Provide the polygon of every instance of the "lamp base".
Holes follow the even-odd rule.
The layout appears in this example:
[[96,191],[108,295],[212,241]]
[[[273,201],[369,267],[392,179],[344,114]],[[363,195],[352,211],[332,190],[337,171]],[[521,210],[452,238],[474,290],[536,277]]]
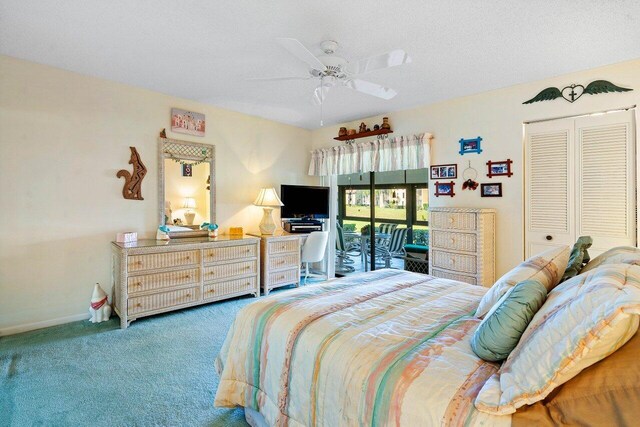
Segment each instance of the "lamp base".
[[195,213],[193,212],[187,212],[183,215],[185,216],[186,224],[189,225],[193,225],[193,222],[195,217]]
[[264,214],[261,222],[259,227],[261,234],[270,235],[274,234],[276,229],[276,225],[272,217],[272,213],[273,209],[265,207],[264,209]]

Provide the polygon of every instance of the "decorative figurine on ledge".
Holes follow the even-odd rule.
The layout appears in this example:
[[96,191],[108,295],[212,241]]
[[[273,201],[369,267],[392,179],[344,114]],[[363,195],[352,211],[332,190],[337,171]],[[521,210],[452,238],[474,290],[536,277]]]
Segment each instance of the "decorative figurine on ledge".
[[383,117],[383,122],[380,128],[382,129],[389,130],[391,129],[389,122],[389,118],[387,117]]
[[359,127],[359,129],[358,133],[363,133],[367,131],[366,123],[362,122]]
[[165,225],[162,225],[158,227],[158,228],[156,236],[156,240],[170,240],[169,231],[170,231],[169,227]]
[[376,131],[380,129],[380,125],[376,124],[375,124],[373,129],[375,130],[373,131]]
[[345,127],[340,127],[338,135],[339,137],[346,136],[347,134],[347,128]]
[[204,229],[208,230],[208,236],[211,238],[217,238],[218,236],[218,230],[219,226],[216,224],[211,224],[206,222],[202,224],[200,228],[204,230]]
[[111,307],[108,303],[108,299],[107,295],[97,282],[93,291],[89,311],[91,317],[90,320],[93,323],[98,323],[109,320],[112,311]]

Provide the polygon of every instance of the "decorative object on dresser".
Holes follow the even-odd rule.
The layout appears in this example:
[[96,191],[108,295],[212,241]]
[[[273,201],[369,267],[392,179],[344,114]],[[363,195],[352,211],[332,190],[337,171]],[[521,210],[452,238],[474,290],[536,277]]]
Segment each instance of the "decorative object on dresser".
[[120,316],[121,328],[126,328],[130,322],[142,317],[247,294],[259,297],[259,239],[254,237],[232,238],[228,236],[223,236],[213,241],[208,238],[180,239],[163,242],[152,240],[141,240],[133,244],[112,243],[114,306],[116,313]]
[[244,234],[243,227],[230,227],[229,230],[229,235],[232,236],[241,236]]
[[218,224],[211,224],[206,222],[202,224],[201,224],[200,228],[208,231],[208,235],[210,238],[214,238],[218,237],[218,231],[219,227]]
[[[193,225],[193,219],[189,220],[189,216],[198,217],[198,222],[216,223],[216,217],[215,145],[160,138],[158,142],[158,216],[160,224],[178,227],[170,227],[169,236],[173,238],[190,237],[207,237],[208,231],[200,228],[200,224]],[[179,207],[183,206],[188,210],[184,217],[187,227],[182,227],[182,218],[174,218],[171,206]],[[183,168],[187,165],[191,167],[193,176],[198,179],[182,178],[179,165]],[[205,180],[209,184],[208,189],[204,184]],[[189,202],[188,198],[194,199]],[[189,196],[186,200],[185,195]]]
[[306,239],[307,235],[292,235],[280,229],[269,235],[257,233],[251,233],[249,234],[261,238],[260,258],[261,268],[261,276],[262,290],[266,296],[272,289],[293,284],[297,287],[300,285],[301,241]]
[[536,102],[553,100],[562,97],[568,102],[572,103],[581,97],[585,93],[592,95],[596,94],[612,92],[624,92],[631,91],[634,89],[620,87],[606,80],[597,80],[590,83],[585,87],[578,84],[572,84],[565,87],[561,90],[555,87],[550,87],[545,89],[540,92],[533,98],[522,103],[525,104],[530,104]]
[[434,165],[430,167],[430,173],[431,179],[445,178],[449,178],[456,179],[457,177],[457,164],[447,164],[443,165]]
[[195,219],[195,214],[196,213],[191,210],[196,208],[196,203],[194,198],[190,197],[186,197],[184,200],[183,207],[186,210],[184,214],[186,223],[188,225],[193,225],[194,217]]
[[435,191],[434,195],[437,197],[441,196],[445,196],[454,197],[455,193],[454,191],[454,187],[455,183],[452,181],[448,183],[445,183],[436,181],[435,184]]
[[205,136],[205,127],[206,129],[205,115],[201,113],[197,113],[185,110],[174,108],[171,109],[171,131],[174,132],[181,133],[203,137]]
[[140,156],[135,147],[129,147],[131,152],[129,164],[133,165],[133,169],[131,173],[124,169],[118,171],[116,175],[118,178],[125,177],[125,182],[122,193],[125,199],[136,200],[144,200],[141,191],[141,184],[146,174],[147,170],[140,157]]
[[271,187],[272,188],[262,188],[260,191],[258,196],[254,202],[254,205],[263,207],[264,214],[261,222],[259,226],[261,234],[272,235],[276,229],[276,225],[273,219],[272,214],[273,208],[283,206],[283,204],[276,192],[275,188]]
[[502,183],[482,183],[481,186],[481,197],[502,197]]
[[459,154],[462,155],[471,153],[475,153],[479,154],[483,151],[481,147],[481,141],[483,140],[479,135],[477,138],[469,139],[460,139],[459,141],[460,147]]
[[117,233],[116,238],[116,242],[125,243],[129,243],[137,241],[137,232],[120,232],[122,233]]
[[511,177],[513,174],[511,170],[512,160],[508,159],[504,161],[489,161],[486,163],[487,167],[487,177],[491,178],[494,176],[504,176]]
[[162,226],[159,226],[156,234],[156,240],[170,240],[170,236],[169,234],[170,230],[168,226],[164,225],[160,225]]
[[98,323],[109,320],[112,311],[111,307],[108,303],[108,299],[107,295],[98,283],[95,284],[89,308],[90,320],[93,323]]
[[491,286],[495,280],[495,209],[456,208],[431,208],[430,213],[430,230],[429,245],[430,275],[460,281],[476,285]]

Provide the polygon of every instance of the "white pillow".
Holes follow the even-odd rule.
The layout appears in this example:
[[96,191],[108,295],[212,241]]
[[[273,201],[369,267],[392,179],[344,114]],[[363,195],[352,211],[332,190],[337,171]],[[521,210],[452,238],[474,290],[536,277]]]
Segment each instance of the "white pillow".
[[585,368],[601,360],[614,352],[628,341],[638,330],[640,307],[640,266],[625,264],[610,264],[572,278],[553,289],[542,307],[536,314],[522,336],[518,344],[500,368],[483,386],[475,401],[476,408],[483,412],[502,415],[514,413],[519,407],[542,400],[555,388],[577,375]]
[[570,253],[570,246],[562,246],[557,248],[553,248],[532,257],[522,263],[501,277],[489,290],[483,297],[480,302],[475,314],[476,317],[484,317],[489,311],[507,291],[518,283],[527,280],[535,280],[541,283],[549,292],[558,284],[564,273],[568,264]]
[[633,247],[622,246],[618,247],[615,247],[606,251],[590,261],[579,273],[584,273],[603,265],[608,264],[616,264],[620,263],[640,265],[640,249]]

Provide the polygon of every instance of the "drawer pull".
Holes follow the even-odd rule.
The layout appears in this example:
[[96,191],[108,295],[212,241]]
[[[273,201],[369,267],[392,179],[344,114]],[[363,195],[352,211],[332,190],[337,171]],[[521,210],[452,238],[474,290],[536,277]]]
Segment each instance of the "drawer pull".
[[278,280],[282,280],[286,278],[284,277],[286,276],[282,275],[280,276],[279,276]]
[[452,223],[454,222],[454,218],[455,217],[451,216],[449,218],[449,223],[453,224]]
[[137,303],[136,306],[136,307],[141,308],[142,306],[142,304],[141,303]]
[[455,258],[452,257],[450,260],[452,264],[455,264]]
[[246,252],[246,253],[250,253],[251,251],[251,249],[247,249]]
[[216,292],[215,291],[214,289],[211,289],[207,291],[207,292],[212,294]]
[[191,297],[191,293],[189,293],[185,295],[187,296],[185,297],[190,298]]
[[451,244],[454,244],[455,243],[455,239],[453,238],[450,239]]
[[142,285],[141,282],[137,282],[132,285],[135,287],[140,287]]
[[140,260],[136,262],[137,265],[141,265],[144,263]]
[[252,267],[250,266],[245,266],[244,269],[246,270],[248,270]]

